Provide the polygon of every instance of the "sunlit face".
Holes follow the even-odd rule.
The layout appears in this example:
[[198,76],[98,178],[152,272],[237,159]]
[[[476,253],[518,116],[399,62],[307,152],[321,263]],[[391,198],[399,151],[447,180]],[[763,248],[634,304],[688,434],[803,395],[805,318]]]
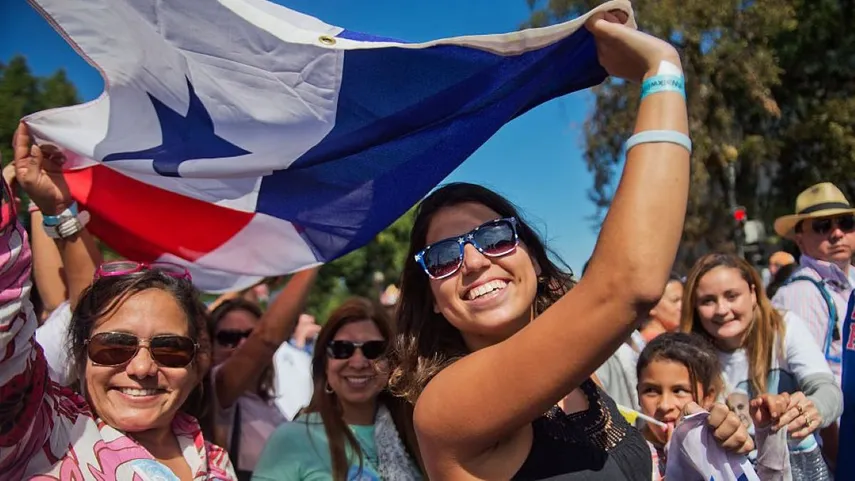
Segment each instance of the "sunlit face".
[[[686,405],[696,399],[700,400],[700,404],[705,407],[712,403],[713,395],[704,396],[703,387],[700,383],[692,386],[688,369],[683,363],[665,359],[658,359],[651,362],[642,370],[637,387],[641,412],[673,427],[677,424]],[[657,426],[648,424],[648,434],[652,436],[657,443],[664,445],[667,441],[667,432]]]
[[667,284],[663,295],[658,303],[650,312],[650,317],[659,321],[668,332],[676,332],[679,328],[683,291],[683,286],[681,282],[677,281],[672,281]]
[[[171,368],[158,366],[152,358],[148,349],[140,348],[135,356],[127,364],[113,367],[96,365],[87,359],[85,369],[86,391],[90,405],[101,419],[111,426],[121,431],[136,432],[169,427],[176,413],[199,381],[196,361],[183,368]],[[172,295],[163,290],[151,288],[132,295],[126,299],[109,315],[97,321],[90,337],[102,332],[120,332],[132,334],[145,340],[158,335],[189,335],[188,320],[184,312]]]
[[[347,359],[336,359],[327,355],[326,377],[330,388],[335,392],[346,411],[351,406],[355,410],[366,405],[375,403],[377,396],[387,385],[389,376],[389,361],[384,357],[374,360],[367,359],[361,349],[356,349],[353,355]],[[370,320],[347,323],[339,329],[333,338],[334,341],[349,341],[359,343],[371,341],[386,341],[375,323]]]
[[[511,336],[529,322],[536,293],[539,269],[533,261],[525,245],[521,242],[513,252],[500,257],[486,257],[470,244],[465,245],[463,265],[455,274],[440,280],[430,279],[430,286],[435,303],[433,308],[461,332],[468,347],[474,350],[497,343]],[[444,208],[436,212],[431,220],[426,239],[426,245],[445,239],[462,235],[485,223],[503,217],[489,208],[479,203],[465,203]]]
[[[258,319],[254,314],[243,309],[234,309],[223,316],[217,324],[213,342],[213,353],[214,365],[218,365],[230,357],[239,346],[243,344],[248,336],[252,331]],[[218,332],[227,332],[238,342],[234,343],[230,338],[225,345],[222,340],[218,339]]]
[[[828,218],[807,219],[802,222],[802,232],[795,234],[795,239],[801,251],[805,254],[816,259],[831,262],[837,264],[846,264],[851,262],[855,240],[855,230],[847,232],[841,229],[837,221],[842,216],[833,216]],[[833,219],[831,230],[825,233],[818,233],[814,228],[814,222],[823,219]]]
[[711,270],[701,277],[697,284],[695,300],[695,308],[703,328],[714,340],[716,345],[721,348],[731,350],[741,347],[745,335],[754,320],[754,312],[757,301],[755,291],[745,280],[738,269],[720,266]]

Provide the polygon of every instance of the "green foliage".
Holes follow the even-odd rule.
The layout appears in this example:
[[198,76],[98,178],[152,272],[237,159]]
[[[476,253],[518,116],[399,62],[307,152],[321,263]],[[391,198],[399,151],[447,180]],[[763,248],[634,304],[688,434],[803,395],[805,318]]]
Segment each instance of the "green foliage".
[[[397,283],[402,269],[415,211],[411,210],[380,234],[368,245],[322,267],[317,284],[310,295],[308,311],[323,323],[332,310],[348,297],[355,295],[377,298],[387,284]],[[32,74],[24,58],[18,55],[5,64],[0,63],[0,149],[5,163],[12,159],[11,139],[20,119],[28,114],[50,108],[78,104],[80,100],[75,87],[61,70],[48,77],[38,77]],[[121,257],[105,245],[100,244],[105,261],[115,260]],[[217,295],[205,295],[206,300],[213,301]]]
[[80,102],[76,89],[72,83],[68,80],[63,70],[59,70],[49,77],[38,77],[32,74],[24,57],[16,56],[11,59],[8,64],[0,64],[0,140],[0,149],[4,163],[12,159],[11,141],[19,120],[26,115],[45,109],[73,105]]
[[[32,74],[24,57],[15,55],[7,64],[0,63],[0,154],[4,166],[13,159],[12,141],[14,133],[21,118],[32,113],[51,108],[78,104],[80,100],[75,87],[67,78],[63,70],[59,70],[49,77],[39,77]],[[21,216],[25,225],[29,225],[29,215],[22,211]],[[28,202],[25,193],[19,192],[26,206]]]
[[[692,158],[692,187],[680,263],[684,264],[706,250],[731,250],[731,220],[726,198],[726,166],[735,161],[737,203],[747,206],[749,215],[770,224],[776,216],[791,212],[797,193],[818,181],[833,181],[855,201],[855,81],[855,30],[851,29],[854,3],[846,0],[755,0],[750,2],[731,0],[634,0],[633,7],[641,30],[671,41],[679,51],[687,79],[687,95],[694,152]],[[610,203],[623,158],[622,145],[633,129],[638,105],[638,86],[611,79],[595,89],[596,110],[585,126],[586,146],[585,159],[594,181],[589,195],[602,215]],[[533,14],[524,27],[546,25],[577,16],[602,3],[597,0],[528,0]]]
[[398,282],[402,271],[409,242],[410,231],[413,225],[415,210],[411,209],[388,228],[377,235],[374,240],[367,245],[321,267],[316,285],[310,295],[307,309],[309,313],[315,316],[319,323],[325,322],[330,313],[344,300],[351,296],[363,296],[377,300],[380,293],[389,284]]

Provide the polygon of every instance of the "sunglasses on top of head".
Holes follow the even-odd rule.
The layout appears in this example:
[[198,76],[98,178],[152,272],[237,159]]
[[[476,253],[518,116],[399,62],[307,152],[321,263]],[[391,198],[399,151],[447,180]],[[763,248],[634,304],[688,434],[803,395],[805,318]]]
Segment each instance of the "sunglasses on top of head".
[[811,223],[812,230],[818,234],[822,235],[826,235],[832,231],[835,225],[844,233],[850,233],[855,231],[855,216],[851,215],[844,215],[842,216],[830,217],[812,220]]
[[94,364],[102,366],[121,366],[132,360],[142,347],[148,349],[151,357],[157,365],[162,367],[177,368],[185,367],[191,363],[195,357],[198,346],[190,337],[175,335],[158,335],[146,340],[130,333],[114,332],[103,332],[94,335],[85,342],[88,357]]
[[192,280],[190,272],[183,266],[169,262],[155,262],[149,263],[121,260],[101,264],[97,269],[95,275],[95,279],[107,277],[123,276],[138,273],[147,270],[155,270],[174,278],[188,280]]
[[351,358],[355,353],[358,348],[364,357],[369,360],[375,360],[385,355],[387,348],[387,342],[383,340],[375,340],[363,342],[357,342],[342,340],[334,340],[329,343],[327,347],[327,352],[328,356],[334,359],[343,360]]
[[427,246],[415,255],[415,259],[429,277],[436,280],[448,277],[456,273],[463,264],[465,245],[470,243],[482,254],[488,257],[499,257],[513,252],[519,244],[519,238],[517,230],[518,221],[513,217],[497,219],[486,223],[460,236],[442,240]]

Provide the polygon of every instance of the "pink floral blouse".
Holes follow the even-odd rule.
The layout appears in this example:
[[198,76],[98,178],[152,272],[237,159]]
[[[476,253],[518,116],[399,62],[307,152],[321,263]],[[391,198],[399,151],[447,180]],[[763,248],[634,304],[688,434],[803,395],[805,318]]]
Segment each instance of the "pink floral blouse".
[[[103,481],[126,480],[140,481],[161,480],[178,480],[175,475],[132,439],[94,416],[85,400],[74,392],[51,381],[42,349],[35,340],[37,321],[28,298],[30,289],[31,254],[25,230],[8,209],[0,209],[0,480],[88,480]],[[173,419],[172,428],[196,480],[232,480],[236,478],[227,454],[219,447],[205,441],[194,417],[181,413]],[[4,186],[0,183],[0,196]]]

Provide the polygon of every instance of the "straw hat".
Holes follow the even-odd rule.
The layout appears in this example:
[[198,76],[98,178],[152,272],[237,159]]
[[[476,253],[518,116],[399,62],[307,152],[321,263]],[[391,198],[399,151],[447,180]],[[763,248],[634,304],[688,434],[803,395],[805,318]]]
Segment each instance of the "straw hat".
[[783,216],[775,220],[774,227],[776,233],[783,237],[792,239],[794,234],[793,230],[797,223],[805,219],[826,217],[843,214],[854,214],[855,210],[840,190],[833,184],[829,182],[823,182],[812,186],[800,193],[796,200],[795,207],[795,214]]

